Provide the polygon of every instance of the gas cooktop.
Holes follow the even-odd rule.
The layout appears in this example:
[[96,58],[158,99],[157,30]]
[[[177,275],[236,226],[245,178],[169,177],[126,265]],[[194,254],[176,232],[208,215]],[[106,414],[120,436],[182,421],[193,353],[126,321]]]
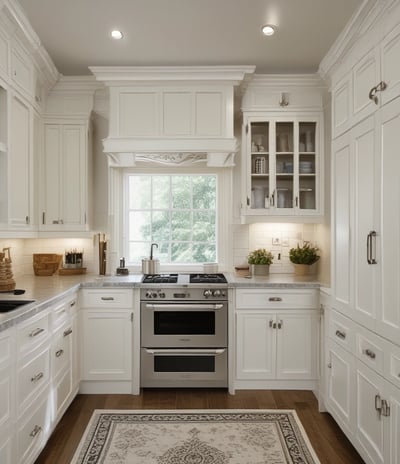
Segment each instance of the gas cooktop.
[[192,274],[165,274],[145,275],[142,280],[142,284],[180,284],[184,285],[191,284],[227,284],[227,281],[224,275],[220,273],[216,274],[211,274],[196,273]]

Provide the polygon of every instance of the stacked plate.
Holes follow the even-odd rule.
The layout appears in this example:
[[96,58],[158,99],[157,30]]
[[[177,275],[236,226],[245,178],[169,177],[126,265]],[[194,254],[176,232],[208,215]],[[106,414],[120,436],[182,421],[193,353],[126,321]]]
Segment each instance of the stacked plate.
[[299,172],[302,173],[313,173],[313,165],[312,161],[300,161],[299,164]]

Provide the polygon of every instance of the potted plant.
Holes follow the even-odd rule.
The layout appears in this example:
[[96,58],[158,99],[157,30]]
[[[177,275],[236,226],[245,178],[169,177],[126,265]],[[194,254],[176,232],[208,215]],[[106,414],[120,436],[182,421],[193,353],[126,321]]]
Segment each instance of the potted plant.
[[318,261],[320,257],[318,254],[319,249],[315,246],[312,246],[310,243],[306,242],[301,246],[299,245],[295,248],[291,248],[289,252],[289,257],[290,261],[294,264],[295,274],[302,275],[307,275],[315,273],[316,268],[317,267],[313,265]]
[[273,257],[272,253],[264,248],[260,248],[253,251],[248,255],[248,263],[250,266],[250,270],[252,275],[269,275],[269,267],[273,261]]

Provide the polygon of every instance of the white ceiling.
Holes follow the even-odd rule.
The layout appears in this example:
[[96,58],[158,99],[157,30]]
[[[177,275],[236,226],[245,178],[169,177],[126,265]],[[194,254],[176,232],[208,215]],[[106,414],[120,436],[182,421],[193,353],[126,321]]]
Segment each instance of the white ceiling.
[[[352,15],[363,2],[362,0],[19,0],[37,34],[60,72],[65,75],[80,75],[91,74],[87,66],[118,65],[142,66],[203,65],[256,65],[256,73],[301,73],[316,72],[320,62],[338,35]],[[260,34],[261,25],[271,22],[279,27],[275,36],[268,38]],[[120,41],[111,40],[108,35],[114,27],[124,32],[124,39]]]

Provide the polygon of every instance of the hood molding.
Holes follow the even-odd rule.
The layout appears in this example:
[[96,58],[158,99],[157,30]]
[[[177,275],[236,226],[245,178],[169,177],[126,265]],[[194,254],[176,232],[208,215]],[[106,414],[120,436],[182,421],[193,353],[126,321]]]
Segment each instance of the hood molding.
[[137,160],[151,162],[183,164],[182,154],[186,154],[184,163],[199,162],[199,154],[206,155],[204,159],[208,166],[219,167],[230,167],[234,165],[234,155],[239,149],[238,142],[234,136],[234,92],[243,92],[243,88],[255,70],[255,66],[186,66],[184,67],[90,67],[97,80],[102,82],[108,87],[110,102],[109,125],[109,135],[103,142],[104,152],[110,155],[110,160],[113,166],[134,166]]

